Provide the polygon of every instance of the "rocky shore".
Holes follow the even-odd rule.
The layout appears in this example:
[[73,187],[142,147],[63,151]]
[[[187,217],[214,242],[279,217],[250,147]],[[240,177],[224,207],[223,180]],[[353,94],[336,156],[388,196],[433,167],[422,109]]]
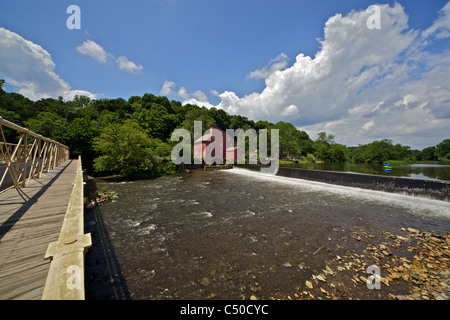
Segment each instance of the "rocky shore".
[[106,189],[98,190],[94,177],[87,176],[85,188],[84,192],[86,196],[85,205],[86,209],[91,209],[105,202],[111,201],[117,199],[119,195],[115,192],[110,192]]
[[401,279],[405,281],[409,281],[410,289],[408,295],[396,295],[395,298],[402,300],[414,300],[421,299],[428,300],[432,299],[441,300],[450,300],[450,236],[428,232],[422,232],[412,228],[402,229],[402,231],[407,231],[408,237],[391,235],[395,241],[396,245],[401,246],[402,242],[409,244],[407,250],[414,254],[413,259],[409,260],[403,257],[392,256],[390,265],[387,268],[389,275],[385,277],[386,283],[392,282],[397,279]]
[[[314,270],[310,279],[306,280],[303,286],[297,286],[297,292],[290,295],[273,295],[271,299],[285,299],[289,300],[304,299],[349,299],[444,300],[450,300],[450,234],[445,234],[418,230],[413,228],[399,228],[397,233],[370,230],[346,230],[333,228],[333,231],[342,235],[340,243],[335,245],[346,253],[340,255],[336,255],[331,259],[327,258],[337,251],[328,249],[334,245],[320,247],[313,255],[319,255],[321,251],[324,258],[324,268],[320,271]],[[379,278],[367,272],[370,265],[379,269]],[[282,265],[288,268],[307,268],[306,264],[297,266],[293,266],[289,261]],[[370,289],[369,285],[373,285],[379,280],[379,287]],[[347,246],[349,242],[357,244],[351,249]],[[258,299],[255,293],[250,299]]]

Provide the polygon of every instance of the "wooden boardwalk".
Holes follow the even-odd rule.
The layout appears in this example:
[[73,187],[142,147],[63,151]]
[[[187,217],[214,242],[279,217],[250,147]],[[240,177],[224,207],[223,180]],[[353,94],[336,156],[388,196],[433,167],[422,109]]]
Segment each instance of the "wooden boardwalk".
[[28,187],[20,189],[11,189],[0,194],[0,300],[12,299],[27,300],[41,299],[50,264],[50,260],[43,260],[50,242],[57,241],[60,233],[71,194],[76,174],[78,160],[69,160],[47,173],[43,174],[39,180],[30,179]]

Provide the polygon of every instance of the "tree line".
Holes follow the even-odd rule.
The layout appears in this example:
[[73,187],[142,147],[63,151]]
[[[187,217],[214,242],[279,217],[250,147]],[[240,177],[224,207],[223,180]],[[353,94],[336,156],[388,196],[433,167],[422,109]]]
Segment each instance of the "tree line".
[[[349,147],[335,142],[335,136],[320,132],[316,140],[312,140],[306,132],[297,129],[292,123],[282,122],[254,121],[239,115],[230,115],[223,110],[214,108],[209,109],[190,104],[183,105],[177,101],[147,93],[142,96],[133,96],[126,100],[122,98],[110,99],[91,99],[85,96],[75,96],[73,100],[65,101],[61,96],[57,99],[47,98],[33,101],[20,94],[3,90],[4,80],[0,80],[0,115],[5,119],[27,128],[32,131],[65,144],[70,148],[71,158],[81,155],[84,166],[90,174],[119,174],[131,179],[136,178],[149,178],[175,172],[176,168],[170,161],[161,161],[162,158],[170,158],[171,151],[176,142],[170,140],[173,131],[178,128],[188,129],[193,137],[194,121],[202,121],[202,127],[205,131],[211,124],[223,129],[256,129],[279,129],[280,159],[297,159],[308,162],[316,161],[335,162],[353,161],[357,162],[380,163],[387,161],[434,161],[450,159],[450,139],[446,139],[437,145],[420,150],[414,150],[386,139],[355,147]],[[13,132],[5,132],[7,139],[18,139]],[[247,149],[246,154],[252,151]]]

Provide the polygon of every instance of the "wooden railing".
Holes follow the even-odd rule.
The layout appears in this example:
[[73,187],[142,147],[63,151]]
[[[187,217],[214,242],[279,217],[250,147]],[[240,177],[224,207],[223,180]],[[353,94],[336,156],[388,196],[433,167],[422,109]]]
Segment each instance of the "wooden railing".
[[[45,173],[68,160],[69,158],[69,148],[58,142],[35,133],[27,129],[17,125],[0,117],[0,130],[1,134],[0,147],[0,165],[5,166],[4,172],[0,173],[0,191],[14,187],[19,188],[27,186],[29,179],[34,178],[40,178],[42,173]],[[4,128],[8,128],[14,130],[19,135],[16,143],[6,141]],[[9,175],[11,180],[4,179]]]
[[81,162],[81,157],[79,157],[75,181],[58,241],[50,243],[44,259],[51,259],[50,267],[42,297],[43,300],[85,300],[84,277],[84,258],[85,250],[91,246],[91,234],[84,234],[84,205],[83,192],[84,186]]

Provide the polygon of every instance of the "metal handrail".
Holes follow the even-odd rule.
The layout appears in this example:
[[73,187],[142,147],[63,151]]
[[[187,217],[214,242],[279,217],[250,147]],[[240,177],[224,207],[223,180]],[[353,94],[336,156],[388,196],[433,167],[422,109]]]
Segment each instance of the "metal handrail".
[[[42,173],[45,173],[68,160],[69,158],[69,147],[56,141],[40,135],[0,117],[0,152],[1,164],[7,165],[0,177],[0,190],[3,191],[10,188],[17,188],[26,187],[30,178],[40,178]],[[7,142],[4,134],[3,127],[15,130],[20,135],[17,143],[11,143]],[[6,179],[8,173],[11,179],[6,186]],[[28,143],[28,136],[33,138],[32,143]]]

